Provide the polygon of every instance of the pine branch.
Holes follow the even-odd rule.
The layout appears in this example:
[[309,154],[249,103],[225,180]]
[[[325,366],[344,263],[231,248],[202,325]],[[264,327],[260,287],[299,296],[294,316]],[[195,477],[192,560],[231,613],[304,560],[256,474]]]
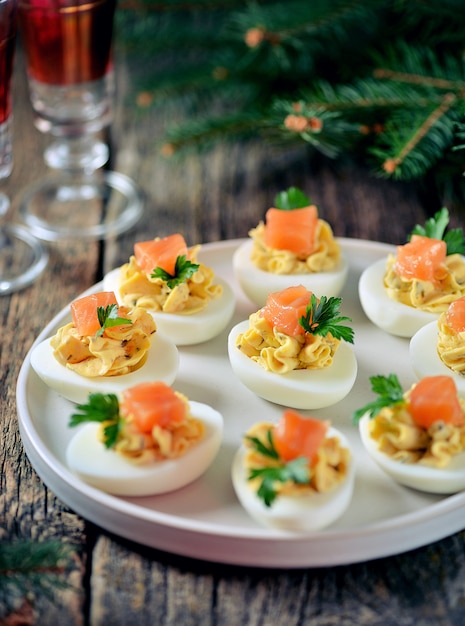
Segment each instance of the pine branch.
[[247,115],[242,116],[237,114],[228,116],[224,116],[218,119],[210,119],[198,121],[193,121],[180,127],[173,126],[167,131],[166,140],[161,149],[162,154],[166,157],[171,157],[182,150],[191,149],[208,149],[212,144],[216,143],[219,139],[230,140],[232,135],[236,138],[246,139],[256,135],[258,129],[268,124],[265,120]]
[[447,94],[440,105],[425,117],[417,114],[416,119],[412,119],[410,125],[406,127],[404,117],[402,121],[402,126],[396,125],[394,120],[391,120],[386,137],[390,142],[389,147],[384,150],[374,147],[371,153],[382,160],[382,169],[384,173],[398,179],[408,180],[416,178],[421,171],[434,165],[435,161],[441,158],[446,147],[451,147],[454,138],[455,122],[454,117],[446,117],[456,100],[455,94]]
[[[181,104],[187,115],[186,123],[167,129],[164,154],[182,154],[184,150],[209,148],[216,142],[262,136],[279,145],[302,142],[333,159],[343,155],[371,165],[377,174],[397,180],[420,180],[427,176],[445,187],[462,175],[464,156],[454,149],[460,142],[458,126],[465,123],[465,80],[462,52],[465,39],[464,0],[399,0],[374,0],[368,3],[363,0],[262,0],[251,3],[239,0],[166,1],[138,0],[136,11],[118,9],[129,27],[120,29],[120,34],[126,34],[129,48],[138,45],[154,72],[143,71],[138,102],[141,106]],[[136,18],[139,10],[144,19]]]
[[427,93],[425,89],[411,84],[399,86],[395,83],[386,83],[370,78],[355,80],[353,84],[332,86],[328,81],[314,81],[311,90],[303,90],[301,99],[305,107],[322,110],[337,111],[347,113],[361,112],[364,116],[367,110],[378,110],[382,109],[389,110],[402,108],[415,109],[419,106],[426,107],[441,101],[441,94],[434,93]]
[[276,142],[280,139],[296,142],[297,138],[306,142],[326,156],[333,158],[357,144],[361,139],[363,130],[358,122],[353,122],[343,117],[341,113],[330,108],[324,109],[318,106],[312,107],[306,102],[293,103],[286,101],[276,101],[270,118],[271,124],[261,130],[270,139]]
[[169,0],[162,2],[151,0],[124,0],[119,2],[118,6],[120,10],[144,11],[159,12],[170,12],[187,11],[192,12],[218,10],[230,9],[232,8],[236,9],[247,4],[246,0],[241,1],[237,0]]
[[252,5],[245,11],[234,16],[234,22],[239,32],[246,33],[251,29],[258,28],[263,31],[263,39],[255,43],[257,45],[267,41],[275,45],[291,39],[321,36],[341,36],[346,37],[350,29],[349,24],[371,16],[375,20],[377,10],[387,4],[384,0],[373,0],[368,4],[360,0],[314,0],[310,3],[303,3],[298,1],[278,2],[269,7],[262,7],[258,5]]
[[386,69],[380,68],[374,71],[374,77],[378,79],[387,79],[413,85],[418,85],[435,89],[452,91],[457,93],[461,97],[465,97],[465,82],[461,80],[450,80],[433,76],[431,77]]
[[10,543],[0,543],[0,619],[2,614],[12,611],[19,600],[30,594],[36,595],[43,594],[51,599],[56,599],[56,589],[64,589],[70,586],[65,577],[66,572],[70,569],[72,564],[70,547],[57,541],[41,542],[36,542],[28,540],[17,540]]

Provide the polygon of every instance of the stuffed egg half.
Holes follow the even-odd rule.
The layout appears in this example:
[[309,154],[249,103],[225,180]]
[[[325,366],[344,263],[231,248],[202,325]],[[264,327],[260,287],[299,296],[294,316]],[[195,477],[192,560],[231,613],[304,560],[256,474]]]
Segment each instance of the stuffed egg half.
[[[139,419],[130,421],[129,427],[122,429],[112,448],[107,447],[103,441],[101,424],[92,422],[82,423],[68,445],[66,452],[66,460],[70,469],[85,482],[103,491],[119,496],[142,496],[162,494],[181,488],[196,480],[208,469],[218,452],[222,441],[223,419],[221,414],[206,404],[178,398],[176,392],[158,381],[134,386],[129,391],[137,396],[131,405],[140,413]],[[184,412],[180,418],[178,408],[170,409],[171,398],[188,407],[187,418]],[[155,399],[147,402],[147,390],[156,389],[155,394],[150,393]],[[160,394],[164,397],[157,399]]]
[[61,396],[75,403],[84,403],[90,393],[117,393],[126,387],[135,385],[142,382],[149,382],[153,380],[160,380],[171,385],[176,379],[179,363],[179,353],[174,343],[167,338],[157,333],[152,340],[151,345],[146,362],[138,369],[133,372],[119,376],[105,376],[88,378],[68,369],[57,361],[54,357],[50,339],[46,339],[33,348],[31,355],[31,366],[44,383]]
[[250,259],[254,241],[249,240],[240,245],[233,255],[233,267],[235,276],[246,296],[257,306],[264,306],[269,292],[280,291],[297,283],[303,284],[309,290],[317,295],[338,296],[346,281],[348,270],[348,262],[342,253],[335,269],[326,271],[301,274],[278,274],[262,270],[256,267]]
[[[311,532],[320,530],[330,525],[343,515],[350,504],[354,488],[355,466],[347,438],[339,431],[318,420],[303,417],[287,409],[276,428],[292,430],[299,439],[298,445],[291,444],[292,453],[283,460],[278,452],[279,460],[266,461],[265,467],[281,468],[289,461],[302,463],[301,468],[310,467],[309,483],[284,487],[282,492],[278,492],[271,502],[250,482],[250,468],[247,464],[247,456],[250,452],[250,445],[242,445],[235,455],[232,466],[232,481],[237,496],[242,506],[256,522],[265,527],[295,532]],[[333,482],[322,479],[324,486],[321,491],[318,490],[319,476],[323,476],[327,469],[324,451],[325,442],[331,450],[331,461],[330,474]],[[317,441],[320,451],[320,456],[317,463],[306,458],[304,451],[307,445],[313,449]],[[278,482],[269,484],[267,491],[272,493]],[[273,441],[277,446],[277,440],[273,436]],[[308,427],[313,434],[308,433]],[[269,445],[265,439],[265,446]],[[313,450],[312,457],[316,454]]]
[[392,299],[388,295],[383,283],[383,279],[386,269],[386,259],[381,259],[370,266],[362,272],[359,281],[359,296],[361,305],[366,315],[370,321],[384,331],[397,336],[409,338],[422,327],[438,318],[437,314],[415,308]]
[[114,292],[96,292],[73,301],[70,306],[71,320],[59,328],[54,336],[39,343],[31,350],[31,366],[44,383],[66,399],[78,403],[84,403],[91,392],[108,393],[117,393],[123,389],[139,383],[160,380],[168,384],[173,383],[177,375],[179,360],[177,347],[171,340],[159,333],[152,318],[143,309],[118,307]]
[[[301,284],[268,295],[267,304],[247,319],[233,327],[228,336],[228,351],[231,367],[241,382],[254,393],[268,401],[296,409],[317,409],[335,404],[346,396],[353,387],[357,373],[357,360],[349,343],[353,342],[353,332],[351,328],[340,323],[351,319],[339,316],[340,299],[323,297],[319,299]],[[315,317],[320,315],[328,321],[333,319],[332,332],[324,332]],[[320,333],[313,332],[312,323],[319,327]]]
[[[155,321],[160,332],[176,344],[180,346],[197,344],[205,342],[217,336],[226,328],[234,313],[235,307],[235,298],[232,288],[222,279],[216,276],[215,283],[223,289],[221,295],[209,302],[205,308],[194,313],[172,313],[147,309]],[[122,302],[119,292],[120,278],[120,269],[118,268],[105,275],[103,282],[104,288],[115,291],[118,301]]]
[[[388,404],[389,396],[384,394],[384,408],[378,409],[360,410],[359,430],[362,442],[369,455],[382,470],[400,484],[425,492],[439,494],[451,494],[465,489],[465,454],[463,445],[465,429],[465,402],[458,396],[453,377],[443,375],[423,377],[407,393],[403,393],[396,377],[392,374],[387,378],[383,378],[389,383],[384,390],[391,394],[392,404]],[[383,386],[382,377],[375,377],[378,390]]]

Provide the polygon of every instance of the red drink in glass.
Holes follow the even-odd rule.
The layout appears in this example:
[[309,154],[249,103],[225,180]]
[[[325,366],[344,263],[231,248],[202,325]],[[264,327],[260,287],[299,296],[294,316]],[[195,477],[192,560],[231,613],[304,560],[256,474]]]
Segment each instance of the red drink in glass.
[[19,4],[21,32],[26,51],[28,73],[36,81],[53,85],[72,85],[101,79],[109,69],[115,0],[98,0],[91,2],[84,0],[20,0]]
[[13,63],[15,39],[14,34],[0,39],[0,124],[3,124],[9,117],[11,113],[11,83]]
[[2,0],[0,3],[0,178],[4,178],[10,175],[13,166],[11,116],[12,109],[11,88],[11,84],[15,43],[17,18],[17,12],[16,3],[10,0]]
[[114,88],[114,70],[111,57],[113,24],[116,0],[17,0],[22,43],[25,54],[30,99],[35,116],[33,121],[40,131],[53,135],[53,142],[44,150],[44,160],[54,173],[32,185],[22,198],[21,209],[22,217],[36,235],[49,241],[58,241],[62,239],[99,239],[125,231],[141,217],[143,206],[137,189],[132,181],[121,173],[101,169],[109,160],[109,146],[99,131],[110,125],[113,116]]
[[111,55],[113,24],[116,0],[18,0],[19,24],[25,55],[31,101],[35,116],[35,125],[43,132],[51,132],[57,136],[75,136],[100,130],[111,121],[114,90]]

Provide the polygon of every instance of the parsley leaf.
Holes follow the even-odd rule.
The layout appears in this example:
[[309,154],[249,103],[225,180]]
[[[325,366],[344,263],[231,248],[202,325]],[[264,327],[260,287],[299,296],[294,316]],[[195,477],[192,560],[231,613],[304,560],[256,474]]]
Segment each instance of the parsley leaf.
[[308,484],[310,481],[310,474],[308,460],[304,457],[299,457],[291,461],[278,467],[271,467],[251,469],[249,475],[249,480],[260,478],[262,483],[257,491],[257,495],[263,500],[265,506],[270,507],[276,498],[277,494],[274,486],[275,482],[283,482],[292,481],[298,484]]
[[97,314],[99,323],[101,327],[96,333],[96,337],[102,336],[105,330],[110,327],[118,326],[124,324],[132,324],[131,320],[124,318],[118,316],[118,307],[116,304],[112,304],[105,307],[97,307]]
[[370,377],[371,387],[373,392],[378,394],[380,397],[368,403],[363,407],[354,412],[353,417],[354,424],[362,418],[365,413],[369,413],[370,417],[374,417],[380,412],[382,408],[398,404],[404,403],[405,401],[402,388],[399,382],[398,378],[395,374],[391,374],[387,377],[380,375]]
[[341,324],[341,322],[353,320],[351,318],[339,315],[339,309],[342,299],[340,298],[322,296],[319,301],[313,293],[311,296],[310,303],[307,307],[306,314],[300,318],[299,323],[305,331],[312,334],[326,336],[329,332],[337,339],[342,339],[350,343],[354,343],[354,332],[352,328]]
[[449,223],[449,212],[447,208],[443,207],[440,211],[426,221],[424,226],[418,225],[415,226],[409,238],[414,234],[445,241],[447,246],[447,256],[456,253],[461,254],[465,254],[465,238],[461,228],[452,229],[446,232],[447,227]]
[[[283,482],[292,481],[298,484],[308,484],[311,479],[308,459],[304,457],[299,457],[287,463],[282,462],[274,466],[258,468],[252,468],[249,473],[248,480],[260,479],[261,483],[257,491],[257,496],[263,500],[265,506],[270,507],[277,497],[275,486],[275,482]],[[267,436],[268,446],[257,438],[253,437],[245,437],[251,443],[258,453],[278,461],[279,455],[274,446],[272,439],[272,433],[269,429]]]
[[104,435],[104,443],[106,448],[110,448],[115,445],[122,427],[124,420],[120,415],[118,397],[114,394],[93,393],[89,395],[89,402],[86,404],[79,404],[76,408],[80,413],[72,414],[69,424],[71,428],[87,422],[94,422],[105,423],[103,431]]
[[443,238],[446,243],[447,247],[447,255],[456,254],[465,254],[465,238],[463,232],[461,228],[456,228],[450,230],[446,232]]
[[310,200],[302,191],[295,187],[290,187],[287,191],[283,191],[277,194],[274,201],[276,208],[283,210],[291,210],[306,207],[312,204]]
[[175,265],[175,272],[173,276],[160,267],[154,269],[151,275],[152,278],[160,278],[167,283],[168,287],[172,289],[176,286],[186,281],[199,269],[199,264],[196,264],[187,259],[186,255],[181,255],[177,257]]
[[246,438],[261,455],[277,460],[279,459],[279,455],[274,446],[272,439],[272,434],[271,430],[268,430],[267,434],[268,448],[259,438],[247,436]]

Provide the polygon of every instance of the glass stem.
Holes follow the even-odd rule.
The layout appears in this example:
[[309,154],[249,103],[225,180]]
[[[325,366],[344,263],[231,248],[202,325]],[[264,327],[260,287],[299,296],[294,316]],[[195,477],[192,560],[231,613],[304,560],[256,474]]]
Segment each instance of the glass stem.
[[90,173],[103,166],[109,160],[109,150],[107,144],[102,141],[92,134],[80,136],[70,137],[59,137],[45,150],[44,155],[45,160],[48,166],[52,168],[73,172]]
[[8,211],[10,206],[10,200],[8,196],[4,193],[0,191],[0,223],[2,222]]

